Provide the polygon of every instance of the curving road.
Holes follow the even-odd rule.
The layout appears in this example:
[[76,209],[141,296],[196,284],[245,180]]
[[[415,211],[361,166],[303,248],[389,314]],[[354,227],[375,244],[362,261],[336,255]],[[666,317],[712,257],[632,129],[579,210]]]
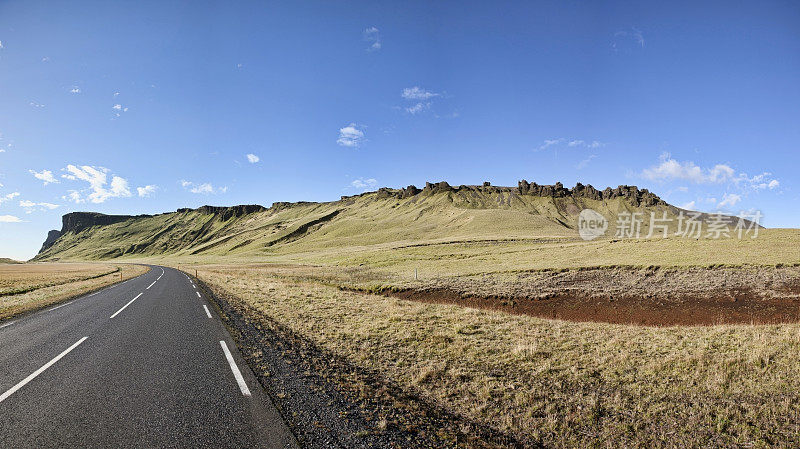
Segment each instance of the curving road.
[[146,274],[86,296],[2,324],[0,328],[0,447],[245,447],[296,448],[297,442],[246,364],[213,308],[189,277],[174,269],[154,267]]

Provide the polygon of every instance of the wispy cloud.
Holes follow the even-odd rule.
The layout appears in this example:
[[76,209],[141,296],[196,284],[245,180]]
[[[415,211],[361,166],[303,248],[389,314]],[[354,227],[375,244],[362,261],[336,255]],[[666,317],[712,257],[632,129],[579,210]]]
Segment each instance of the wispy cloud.
[[155,185],[148,185],[141,187],[137,187],[137,193],[139,197],[149,197],[153,195],[156,191],[159,188]]
[[336,143],[341,146],[353,148],[359,147],[363,142],[365,138],[365,133],[360,126],[354,123],[349,124],[349,125],[339,129],[339,136]]
[[0,204],[14,199],[15,198],[20,196],[20,192],[13,192],[0,197]]
[[254,164],[259,162],[260,160],[259,156],[258,156],[254,154],[250,153],[246,155],[246,157],[249,163]]
[[694,201],[690,201],[690,202],[680,205],[679,207],[686,210],[694,211],[696,207],[696,202]]
[[596,149],[603,147],[607,144],[596,140],[587,141],[587,140],[572,138],[553,138],[544,140],[535,151],[543,151],[551,147],[581,148]]
[[29,104],[31,106],[35,108],[44,108],[45,106],[44,104],[40,104],[40,103],[34,101],[30,101]]
[[70,164],[64,170],[66,173],[62,175],[62,178],[72,181],[83,181],[89,184],[88,188],[77,190],[71,190],[62,198],[76,203],[82,203],[88,201],[95,203],[102,203],[112,198],[128,197],[132,196],[127,180],[113,174],[109,183],[108,179],[109,169],[103,167],[87,166],[89,165],[78,166]]
[[[126,112],[130,109],[118,103],[112,106],[112,109],[115,117],[120,117],[122,113]],[[115,97],[117,94],[119,93],[115,93]]]
[[195,183],[191,181],[181,180],[181,186],[185,189],[192,193],[197,194],[223,194],[227,192],[227,187],[215,187],[210,183],[207,182],[203,183]]
[[363,31],[363,37],[364,41],[368,42],[369,46],[366,50],[371,52],[379,50],[382,48],[382,45],[379,28],[373,26],[368,28]]
[[587,158],[580,161],[576,166],[577,169],[580,170],[588,166],[590,162],[598,156],[594,154],[590,154]]
[[718,206],[719,208],[732,207],[741,201],[742,197],[740,195],[732,193],[727,193],[723,195],[723,200],[719,202]]
[[351,182],[351,187],[358,189],[367,189],[376,187],[378,183],[376,179],[372,178],[363,179],[365,178],[359,178]]
[[73,86],[70,91],[70,93],[76,94],[81,93],[81,89],[77,86]]
[[401,94],[402,98],[409,100],[427,100],[434,97],[440,96],[441,94],[430,91],[424,89],[417,86],[408,88],[404,88]]
[[0,215],[0,223],[19,223],[23,221],[19,218],[15,216],[9,215]]
[[32,175],[43,182],[45,186],[51,183],[59,183],[59,181],[54,177],[53,173],[49,170],[42,170],[41,172],[37,172],[33,170],[28,170]]
[[626,51],[630,51],[634,49],[643,49],[645,46],[645,39],[642,31],[632,26],[629,30],[621,30],[614,33],[614,37],[611,45],[613,52],[618,52],[622,50]]
[[430,108],[431,104],[431,102],[419,102],[409,107],[404,107],[405,111],[413,115],[417,114],[426,110]]
[[27,200],[21,200],[18,205],[24,209],[25,209],[26,213],[31,213],[35,210],[38,209],[42,211],[53,210],[61,206],[56,204],[45,202],[35,202]]

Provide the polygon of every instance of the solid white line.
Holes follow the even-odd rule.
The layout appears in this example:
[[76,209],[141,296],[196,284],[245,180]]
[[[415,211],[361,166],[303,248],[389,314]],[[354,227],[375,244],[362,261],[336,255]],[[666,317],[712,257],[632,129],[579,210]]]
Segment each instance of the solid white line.
[[111,316],[110,319],[112,319],[120,313],[143,294],[144,293],[141,293],[138,295],[126,304],[120,309]]
[[157,280],[155,281],[149,285],[146,289],[150,289],[157,281]]
[[0,403],[2,402],[31,381],[54,364],[86,340],[88,337],[83,337],[56,357],[34,372],[0,396]]
[[48,309],[48,311],[52,311],[68,305],[75,301],[71,301]]
[[203,305],[204,310],[208,317],[208,318],[212,318],[212,315],[211,315],[209,310],[206,305]]
[[199,299],[201,296],[199,292],[198,292],[196,292],[196,293]]
[[225,354],[227,360],[241,391],[244,396],[251,396],[251,393],[243,378],[243,377],[234,360],[232,355],[224,341],[219,341]]
[[16,322],[17,321],[13,321],[0,325],[0,329],[10,326]]

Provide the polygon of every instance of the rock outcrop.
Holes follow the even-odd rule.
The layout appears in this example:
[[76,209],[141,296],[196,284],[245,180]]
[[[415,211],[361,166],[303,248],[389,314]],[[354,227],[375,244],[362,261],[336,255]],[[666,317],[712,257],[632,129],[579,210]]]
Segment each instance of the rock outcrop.
[[48,232],[47,237],[42,246],[39,252],[41,253],[52,246],[58,239],[61,235],[61,231],[57,230],[52,230]]
[[[88,228],[95,226],[101,226],[113,224],[133,218],[133,216],[123,215],[109,215],[91,212],[74,212],[63,215],[62,222],[61,236],[69,232],[76,233]],[[139,217],[151,217],[148,215],[142,215]]]
[[195,210],[202,214],[215,214],[219,215],[221,220],[227,220],[231,218],[237,218],[246,215],[259,212],[263,212],[267,210],[266,208],[260,205],[241,205],[226,207],[211,206],[205,205]]
[[[488,193],[514,193],[520,195],[526,195],[543,197],[562,198],[572,197],[577,198],[585,198],[595,200],[608,200],[618,198],[624,198],[628,200],[635,206],[645,206],[666,205],[666,203],[657,196],[646,189],[640,189],[635,186],[621,185],[613,189],[609,187],[601,192],[592,186],[579,183],[572,189],[564,187],[562,183],[557,182],[553,185],[540,185],[534,182],[530,183],[525,180],[521,180],[516,188],[512,187],[492,186],[489,182],[485,182],[481,185],[463,185],[454,187],[443,181],[435,183],[427,182],[424,188],[420,190],[413,185],[400,189],[382,188],[377,191],[379,197],[387,198],[392,197],[400,199],[409,198],[419,194],[428,195],[438,193],[468,191]],[[358,196],[371,193],[367,192]]]

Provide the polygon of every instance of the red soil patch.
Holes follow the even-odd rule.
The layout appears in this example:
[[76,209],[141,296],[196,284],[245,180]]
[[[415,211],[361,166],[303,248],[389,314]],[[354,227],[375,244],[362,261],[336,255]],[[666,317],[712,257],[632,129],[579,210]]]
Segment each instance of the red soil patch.
[[600,322],[649,326],[795,323],[800,322],[800,301],[788,299],[762,299],[748,291],[736,291],[720,292],[714,297],[692,297],[664,299],[640,297],[604,297],[596,298],[561,295],[546,299],[531,299],[464,296],[449,290],[407,290],[387,294],[398,298],[428,303],[450,304],[483,309],[498,310],[515,314],[582,322]]

